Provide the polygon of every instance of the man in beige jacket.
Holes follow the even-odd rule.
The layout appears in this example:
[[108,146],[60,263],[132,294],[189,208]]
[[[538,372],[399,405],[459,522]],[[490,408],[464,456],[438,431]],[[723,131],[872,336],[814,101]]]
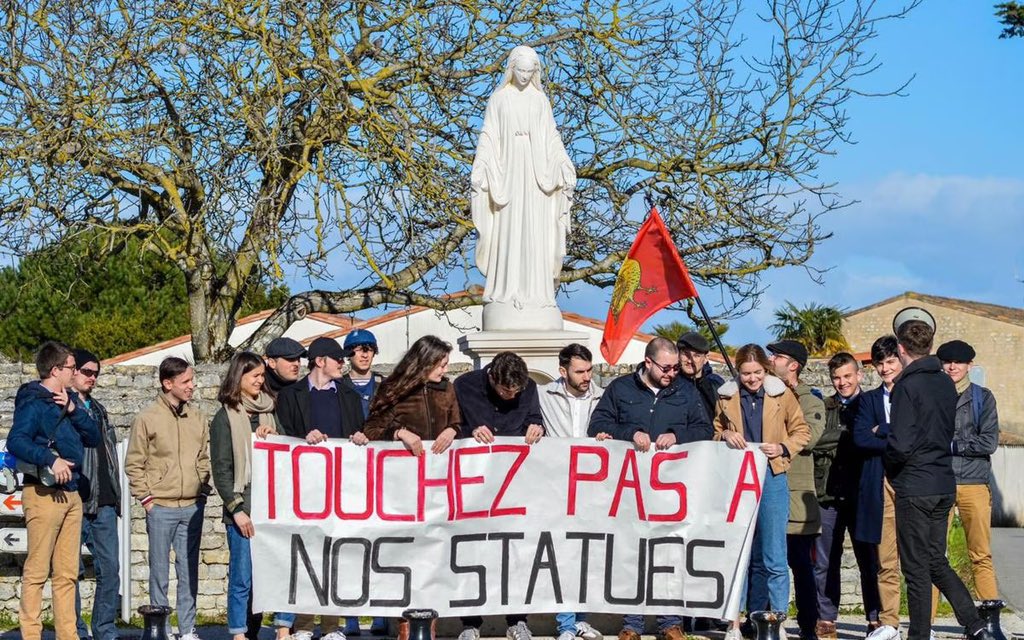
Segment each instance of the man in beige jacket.
[[[172,545],[175,552],[175,570],[178,581],[176,602],[181,640],[199,640],[195,633],[196,601],[198,589],[198,564],[205,500],[210,491],[209,429],[207,416],[189,404],[194,390],[194,370],[185,360],[169,356],[159,366],[160,393],[156,401],[141,412],[133,423],[124,467],[132,496],[145,507],[147,532],[149,540],[149,587],[151,604],[168,606],[169,556]],[[168,623],[168,637],[173,637]]]

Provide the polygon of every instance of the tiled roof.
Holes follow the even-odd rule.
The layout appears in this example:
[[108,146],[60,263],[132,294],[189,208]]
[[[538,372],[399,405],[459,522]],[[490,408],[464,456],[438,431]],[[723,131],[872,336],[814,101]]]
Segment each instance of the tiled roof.
[[970,314],[1024,327],[1024,309],[953,298],[930,295],[909,291],[862,308],[847,312],[844,316],[848,318],[902,299],[914,300],[959,311]]

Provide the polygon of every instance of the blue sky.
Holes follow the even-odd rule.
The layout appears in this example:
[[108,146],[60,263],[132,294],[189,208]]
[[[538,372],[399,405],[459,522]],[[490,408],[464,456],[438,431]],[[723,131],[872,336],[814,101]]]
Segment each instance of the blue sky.
[[[802,267],[771,271],[762,280],[768,287],[757,308],[743,318],[731,320],[727,343],[768,342],[773,311],[788,300],[800,306],[815,302],[855,309],[908,290],[1018,307],[1024,302],[1024,260],[1024,96],[1024,39],[1001,40],[991,2],[959,2],[955,0],[927,0],[906,19],[882,24],[879,36],[869,46],[883,66],[869,79],[868,89],[891,90],[913,77],[904,97],[860,98],[848,103],[849,127],[856,144],[837,147],[838,155],[822,160],[821,180],[836,183],[840,195],[859,203],[820,220],[824,229],[835,235],[818,247],[810,265],[826,270],[823,286],[815,283]],[[559,297],[562,308],[603,320],[612,291],[575,286]],[[685,318],[681,312],[661,311],[645,327]],[[312,283],[297,280],[288,284],[297,292]],[[704,297],[709,304],[718,297],[709,290]],[[466,283],[452,281],[449,288],[456,291]],[[380,311],[366,310],[357,314],[368,318]],[[341,277],[335,286],[348,284]]]
[[[839,147],[837,156],[822,161],[821,177],[838,182],[837,191],[857,204],[821,220],[834,237],[820,245],[809,264],[828,271],[823,285],[815,284],[802,267],[771,271],[764,279],[767,289],[756,310],[730,323],[727,343],[768,342],[773,311],[788,300],[800,306],[814,302],[855,309],[908,290],[1018,307],[1024,304],[1024,263],[1024,67],[1024,39],[1001,40],[990,3],[927,0],[906,19],[884,24],[872,46],[883,64],[870,83],[879,90],[892,88],[913,77],[904,97],[856,99],[849,105],[850,129],[857,144]],[[566,299],[564,307],[603,319],[607,307],[578,294]],[[644,327],[684,318],[679,312],[663,311],[653,317]]]

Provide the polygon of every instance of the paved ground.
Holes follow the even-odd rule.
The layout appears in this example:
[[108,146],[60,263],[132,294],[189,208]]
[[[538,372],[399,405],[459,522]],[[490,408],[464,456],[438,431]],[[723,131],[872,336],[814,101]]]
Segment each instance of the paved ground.
[[[1006,637],[1024,640],[1024,564],[1024,529],[993,529],[992,536],[993,552],[1001,594],[1013,611],[1005,611],[1002,617],[1002,627]],[[862,640],[864,633],[864,620],[857,616],[842,616],[839,626],[839,635],[842,640]],[[940,640],[952,640],[962,638],[962,629],[953,618],[943,618],[936,621],[935,632]],[[618,616],[593,616],[594,626],[605,632],[607,640],[613,640],[617,632]],[[224,625],[200,628],[198,632],[202,640],[231,640]],[[500,640],[501,636],[500,620],[488,619],[483,630],[485,635]],[[531,617],[537,630],[550,631],[549,616],[538,615]],[[0,633],[0,640],[21,640],[21,632],[15,630]],[[126,640],[139,637],[140,629],[125,629],[122,638]],[[274,635],[272,629],[264,628],[261,634],[261,640],[273,640]],[[723,633],[707,633],[704,637],[710,640],[721,640]],[[787,626],[791,633],[790,638],[796,638],[795,624],[790,622]],[[53,631],[46,631],[43,636],[44,640],[54,640]],[[549,640],[550,636],[537,635],[537,640]],[[441,628],[442,637],[446,636],[446,629]],[[371,638],[364,635],[359,640]],[[643,636],[647,640],[654,636]]]

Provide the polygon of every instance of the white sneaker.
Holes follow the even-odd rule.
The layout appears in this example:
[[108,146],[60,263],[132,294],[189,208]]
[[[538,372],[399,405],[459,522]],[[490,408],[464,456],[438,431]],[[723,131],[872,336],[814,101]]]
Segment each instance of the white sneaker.
[[882,625],[866,636],[866,640],[896,640],[901,636],[898,628],[888,625]]
[[576,633],[573,631],[564,631],[558,635],[556,640],[576,640]]
[[521,621],[514,626],[508,627],[506,634],[507,640],[532,640],[533,636],[525,621]]
[[291,635],[287,636],[287,640],[312,640],[313,634],[311,631],[302,631],[300,630]]
[[725,632],[724,640],[743,640],[743,637],[739,629],[740,628],[731,627]]
[[934,630],[931,630],[930,633],[930,640],[937,640],[937,638],[936,634]]
[[597,630],[587,622],[583,621],[580,621],[575,624],[576,635],[584,640],[603,640],[603,634]]
[[457,640],[480,640],[481,637],[479,629],[474,627],[465,627],[459,635]]
[[194,628],[190,633],[186,634],[182,634],[179,636],[179,640],[201,640],[199,636],[195,632]]
[[321,636],[321,640],[347,640],[347,639],[342,629],[336,629],[336,630]]

